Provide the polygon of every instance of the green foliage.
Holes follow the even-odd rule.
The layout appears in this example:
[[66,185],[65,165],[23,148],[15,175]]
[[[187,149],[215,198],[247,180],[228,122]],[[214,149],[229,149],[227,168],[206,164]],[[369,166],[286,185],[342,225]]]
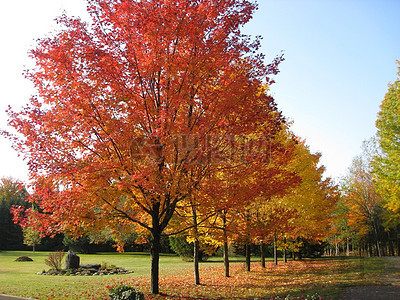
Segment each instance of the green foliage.
[[24,244],[28,246],[33,247],[33,251],[35,251],[35,246],[41,243],[41,238],[39,232],[35,231],[32,227],[27,227],[23,229]]
[[63,241],[63,245],[67,247],[70,250],[77,253],[90,253],[91,247],[91,242],[89,238],[90,237],[85,236],[78,238],[68,237],[70,236],[65,235]]
[[184,258],[193,258],[194,251],[193,249],[193,245],[188,243],[185,236],[172,236],[169,238],[170,242],[170,246],[173,251],[178,255]]
[[[395,82],[389,85],[388,91],[380,107],[380,110],[376,124],[380,147],[382,152],[376,159],[374,165],[374,173],[376,177],[376,183],[378,191],[383,197],[385,201],[385,206],[392,212],[397,215],[400,210],[400,171],[400,78],[398,78]],[[398,75],[400,76],[400,61],[396,61],[399,65],[399,70]]]
[[50,253],[47,259],[45,259],[45,264],[51,267],[52,269],[57,270],[57,271],[62,269],[62,261],[65,255],[65,252],[63,251],[57,251],[53,253]]
[[17,180],[10,178],[2,178],[0,181],[0,230],[1,234],[0,243],[0,250],[10,250],[25,249],[23,242],[23,235],[21,227],[13,222],[12,217],[10,210],[13,205],[19,205],[24,206],[26,205],[25,200],[27,193],[26,189],[23,187],[22,183]]
[[136,291],[135,287],[124,285],[125,284],[120,284],[120,285],[113,287],[107,287],[109,290],[110,299],[113,300],[144,300],[144,296],[142,292]]

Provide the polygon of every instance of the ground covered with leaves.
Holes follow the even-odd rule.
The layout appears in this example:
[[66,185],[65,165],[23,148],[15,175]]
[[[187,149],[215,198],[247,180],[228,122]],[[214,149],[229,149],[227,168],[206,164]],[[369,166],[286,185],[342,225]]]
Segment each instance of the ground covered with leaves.
[[[123,267],[134,272],[130,274],[99,276],[41,276],[36,273],[46,267],[44,261],[50,253],[44,252],[29,253],[25,252],[0,252],[0,294],[6,294],[42,300],[48,299],[69,300],[108,300],[109,287],[116,286],[122,284],[134,287],[145,294],[145,299],[284,299],[305,299],[309,300],[322,299],[338,299],[346,288],[352,286],[385,284],[383,275],[386,266],[392,262],[382,258],[335,258],[297,261],[281,262],[276,266],[269,260],[265,269],[261,268],[260,263],[254,258],[251,272],[245,271],[243,257],[232,257],[231,268],[231,277],[225,278],[222,257],[212,257],[209,261],[200,264],[201,285],[197,286],[193,284],[194,280],[192,263],[183,261],[180,257],[169,255],[162,255],[160,259],[160,295],[150,295],[150,257],[148,253],[106,253],[81,255],[81,260],[86,264],[102,262]],[[34,260],[29,262],[19,262],[15,261],[19,256],[28,255]]]
[[[193,285],[193,276],[189,270],[186,274],[163,276],[160,281],[160,287],[161,295],[157,296],[146,294],[146,299],[280,299],[284,298],[291,299],[336,299],[345,287],[356,285],[379,284],[379,276],[382,270],[380,262],[357,260],[318,260],[314,261],[309,260],[305,261],[293,261],[286,263],[281,263],[276,266],[270,262],[264,269],[257,263],[253,263],[251,272],[244,271],[244,264],[236,264],[231,267],[231,277],[227,278],[223,276],[223,267],[203,267],[201,277],[201,285]],[[124,280],[125,284],[137,286],[143,291],[147,290],[150,283],[148,277],[142,276],[138,278],[131,278]]]

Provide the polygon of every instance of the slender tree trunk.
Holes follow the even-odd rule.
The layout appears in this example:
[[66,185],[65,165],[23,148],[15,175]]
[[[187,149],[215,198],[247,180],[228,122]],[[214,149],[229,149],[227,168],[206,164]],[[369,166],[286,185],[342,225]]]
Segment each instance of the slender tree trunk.
[[153,229],[152,236],[151,257],[151,293],[154,294],[159,294],[159,262],[160,250],[161,246],[160,243],[161,237],[161,233],[158,229]]
[[199,264],[199,246],[198,231],[197,216],[196,207],[192,206],[192,214],[194,233],[194,240],[195,238],[194,245],[194,275],[195,285],[200,285],[200,281]]
[[377,256],[380,257],[381,257],[381,251],[379,243],[378,238],[376,238],[376,244]]
[[228,247],[228,243],[226,242],[224,242],[223,249],[224,267],[225,273],[225,277],[230,277],[229,259],[229,256],[228,251],[229,251]]
[[347,236],[346,241],[346,256],[350,256],[350,250],[349,239]]
[[264,268],[266,267],[265,260],[265,246],[264,242],[262,242],[260,247],[261,257],[261,267]]
[[250,249],[250,245],[248,241],[247,241],[245,246],[246,260],[246,269],[249,273],[251,270],[251,264]]
[[283,251],[284,262],[287,263],[287,252],[286,243],[287,241],[285,236],[284,239],[284,253]]
[[397,256],[400,256],[400,244],[398,234],[399,236],[399,233],[397,229],[396,232],[396,244]]
[[226,220],[226,216],[224,215],[222,219],[223,221],[223,239],[224,243],[223,248],[224,268],[225,272],[225,277],[230,277],[229,262],[229,254],[228,241],[227,230],[226,225],[227,227]]
[[194,273],[195,285],[200,285],[200,280],[199,263],[199,242],[197,238],[195,238],[194,247]]
[[274,264],[277,265],[278,265],[277,250],[277,240],[275,236],[274,239]]

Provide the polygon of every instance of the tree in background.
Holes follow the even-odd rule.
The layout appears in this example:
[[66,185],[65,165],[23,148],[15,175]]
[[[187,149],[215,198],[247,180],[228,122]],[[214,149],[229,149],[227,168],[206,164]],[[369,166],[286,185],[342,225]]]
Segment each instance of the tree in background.
[[305,142],[295,136],[296,143],[294,149],[294,154],[291,161],[287,166],[288,170],[295,173],[300,178],[300,183],[292,188],[286,193],[271,200],[270,208],[272,212],[275,210],[280,213],[271,214],[269,221],[273,226],[274,230],[270,232],[269,240],[279,240],[285,257],[285,252],[289,249],[298,251],[302,240],[321,242],[329,235],[329,229],[332,218],[332,214],[339,199],[337,187],[330,178],[322,178],[325,168],[319,164],[321,154],[318,153],[312,154]]
[[[387,225],[395,229],[400,223],[400,148],[400,78],[397,78],[393,83],[389,84],[389,88],[381,105],[376,123],[378,140],[381,152],[376,158],[374,164],[374,169],[375,181],[377,190],[381,195],[384,201],[383,205],[388,211],[386,218]],[[399,67],[398,76],[400,76],[400,61],[397,61]]]
[[27,192],[22,182],[18,180],[11,178],[2,178],[0,181],[0,230],[1,234],[0,243],[0,250],[17,250],[24,248],[23,241],[23,234],[21,228],[16,224],[14,224],[10,210],[13,205],[16,205],[26,207],[26,203],[25,200],[28,193]]
[[347,175],[343,179],[341,183],[342,199],[336,210],[336,219],[334,226],[336,231],[335,238],[336,254],[339,254],[339,244],[343,242],[346,243],[346,252],[348,253],[350,249],[350,242],[354,248],[359,247],[360,253],[368,251],[368,255],[375,255],[380,256],[393,251],[386,251],[386,247],[393,248],[384,229],[383,217],[385,213],[381,195],[377,192],[374,181],[372,170],[372,163],[378,152],[377,143],[374,137],[369,140],[363,142],[361,154],[354,158]]
[[40,233],[37,231],[32,227],[26,227],[22,229],[23,233],[23,240],[24,244],[30,247],[32,247],[33,252],[35,252],[36,246],[37,245],[41,243],[42,238],[40,237]]
[[[270,65],[266,65],[258,51],[261,43],[241,34],[240,28],[250,20],[256,4],[245,0],[221,1],[200,0],[144,1],[88,0],[88,9],[93,21],[91,25],[65,15],[57,20],[64,27],[51,37],[39,40],[38,45],[31,53],[37,67],[27,73],[38,93],[21,112],[9,111],[10,123],[24,138],[14,140],[14,146],[28,161],[35,192],[29,200],[38,204],[39,211],[28,210],[25,215],[36,228],[46,234],[62,233],[77,235],[100,231],[107,227],[115,235],[143,230],[151,235],[151,293],[159,293],[159,258],[161,234],[167,227],[179,203],[185,201],[207,176],[217,170],[212,160],[226,156],[227,136],[257,134],[266,139],[277,130],[272,126],[280,117],[272,98],[267,96],[264,86],[273,82],[269,76],[276,74],[281,57],[277,57]],[[16,216],[23,215],[22,210],[15,210]]]

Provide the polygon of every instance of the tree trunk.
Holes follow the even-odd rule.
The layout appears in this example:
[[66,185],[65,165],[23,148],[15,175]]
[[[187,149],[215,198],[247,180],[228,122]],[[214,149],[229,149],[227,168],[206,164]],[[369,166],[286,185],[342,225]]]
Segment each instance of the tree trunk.
[[261,256],[261,267],[264,268],[266,267],[265,260],[265,245],[262,241],[260,248]]
[[160,246],[161,233],[157,229],[153,229],[152,234],[151,256],[151,293],[154,294],[159,294],[159,259],[161,244]]
[[285,236],[284,241],[284,249],[283,254],[284,262],[287,263],[287,250],[286,243],[287,241]]
[[199,264],[199,245],[197,221],[197,216],[196,209],[193,205],[192,210],[192,215],[195,239],[194,244],[194,273],[195,285],[200,285],[200,281]]
[[399,236],[399,232],[400,231],[396,230],[396,244],[397,256],[400,256],[400,247]]
[[388,234],[388,243],[390,256],[394,256],[395,254],[394,248],[393,245],[393,238],[392,240],[391,235],[389,231]]
[[246,258],[246,269],[249,273],[251,271],[251,267],[250,250],[250,246],[249,242],[246,242],[245,248]]
[[274,264],[277,265],[278,265],[277,250],[277,240],[275,236],[274,239]]
[[226,224],[226,216],[224,215],[222,219],[223,221],[223,242],[224,240],[223,251],[224,265],[225,273],[225,277],[230,277],[229,262],[229,257],[228,240]]
[[373,227],[375,235],[375,243],[377,255],[379,257],[381,257],[381,251],[379,243],[379,237],[378,232],[377,225],[374,219],[373,221]]
[[228,247],[228,243],[226,242],[224,242],[223,249],[224,266],[225,272],[225,277],[230,277],[229,264],[229,260]]
[[195,285],[200,285],[200,281],[199,264],[199,242],[197,238],[195,238],[194,247],[194,273]]

